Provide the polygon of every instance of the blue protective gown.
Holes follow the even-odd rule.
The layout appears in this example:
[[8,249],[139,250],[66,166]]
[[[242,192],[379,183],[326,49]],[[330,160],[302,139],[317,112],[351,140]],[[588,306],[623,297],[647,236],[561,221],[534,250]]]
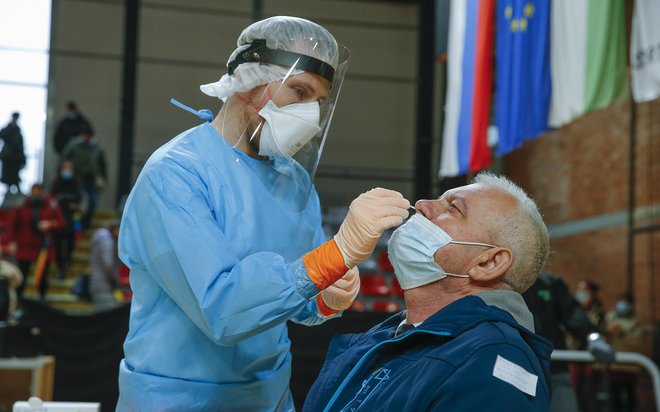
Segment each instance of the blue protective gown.
[[293,403],[289,388],[291,358],[286,320],[312,325],[324,322],[312,298],[319,292],[307,276],[301,257],[326,240],[322,229],[318,197],[314,189],[305,210],[298,212],[283,199],[275,199],[266,185],[281,173],[299,173],[290,160],[255,160],[229,146],[211,125],[206,123],[181,134],[155,152],[145,165],[127,201],[123,215],[119,243],[119,256],[131,269],[130,281],[133,292],[129,332],[124,345],[125,357],[121,362],[119,375],[120,397],[117,409],[134,411],[258,411],[293,410]]

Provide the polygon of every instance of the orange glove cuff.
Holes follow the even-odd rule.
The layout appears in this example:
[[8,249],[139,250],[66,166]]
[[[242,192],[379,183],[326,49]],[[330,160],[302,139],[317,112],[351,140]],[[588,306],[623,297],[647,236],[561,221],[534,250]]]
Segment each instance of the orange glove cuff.
[[325,289],[345,274],[348,270],[343,257],[334,239],[326,242],[303,257],[303,262],[306,268],[309,277],[320,291]]
[[325,304],[325,302],[322,297],[322,294],[318,294],[315,299],[316,299],[317,309],[318,307],[319,312],[322,316],[327,317],[332,316],[340,312],[337,310],[332,309]]

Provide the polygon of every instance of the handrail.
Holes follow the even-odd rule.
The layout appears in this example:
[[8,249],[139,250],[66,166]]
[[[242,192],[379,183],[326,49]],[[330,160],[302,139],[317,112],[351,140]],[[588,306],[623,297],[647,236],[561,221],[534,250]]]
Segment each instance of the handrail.
[[[641,366],[646,369],[651,376],[653,381],[653,386],[655,398],[656,410],[660,412],[660,371],[654,362],[648,357],[642,354],[633,352],[616,352],[614,363],[621,363],[636,364]],[[587,351],[563,350],[554,350],[550,358],[554,361],[577,362],[583,362],[588,363],[597,361],[593,355]]]

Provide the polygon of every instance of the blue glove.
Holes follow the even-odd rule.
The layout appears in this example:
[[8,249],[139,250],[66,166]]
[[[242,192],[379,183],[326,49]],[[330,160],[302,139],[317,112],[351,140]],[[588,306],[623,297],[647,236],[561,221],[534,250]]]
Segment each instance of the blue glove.
[[613,362],[615,358],[615,353],[614,349],[610,346],[600,334],[596,333],[592,333],[588,336],[587,343],[587,350],[595,357],[597,361],[606,362]]

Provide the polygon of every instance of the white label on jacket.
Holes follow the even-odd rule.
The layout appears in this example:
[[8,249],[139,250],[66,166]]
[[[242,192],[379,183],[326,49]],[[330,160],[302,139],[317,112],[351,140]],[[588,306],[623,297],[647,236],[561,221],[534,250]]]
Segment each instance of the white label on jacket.
[[538,376],[528,372],[522,367],[498,355],[493,370],[493,376],[512,385],[523,392],[535,397]]

